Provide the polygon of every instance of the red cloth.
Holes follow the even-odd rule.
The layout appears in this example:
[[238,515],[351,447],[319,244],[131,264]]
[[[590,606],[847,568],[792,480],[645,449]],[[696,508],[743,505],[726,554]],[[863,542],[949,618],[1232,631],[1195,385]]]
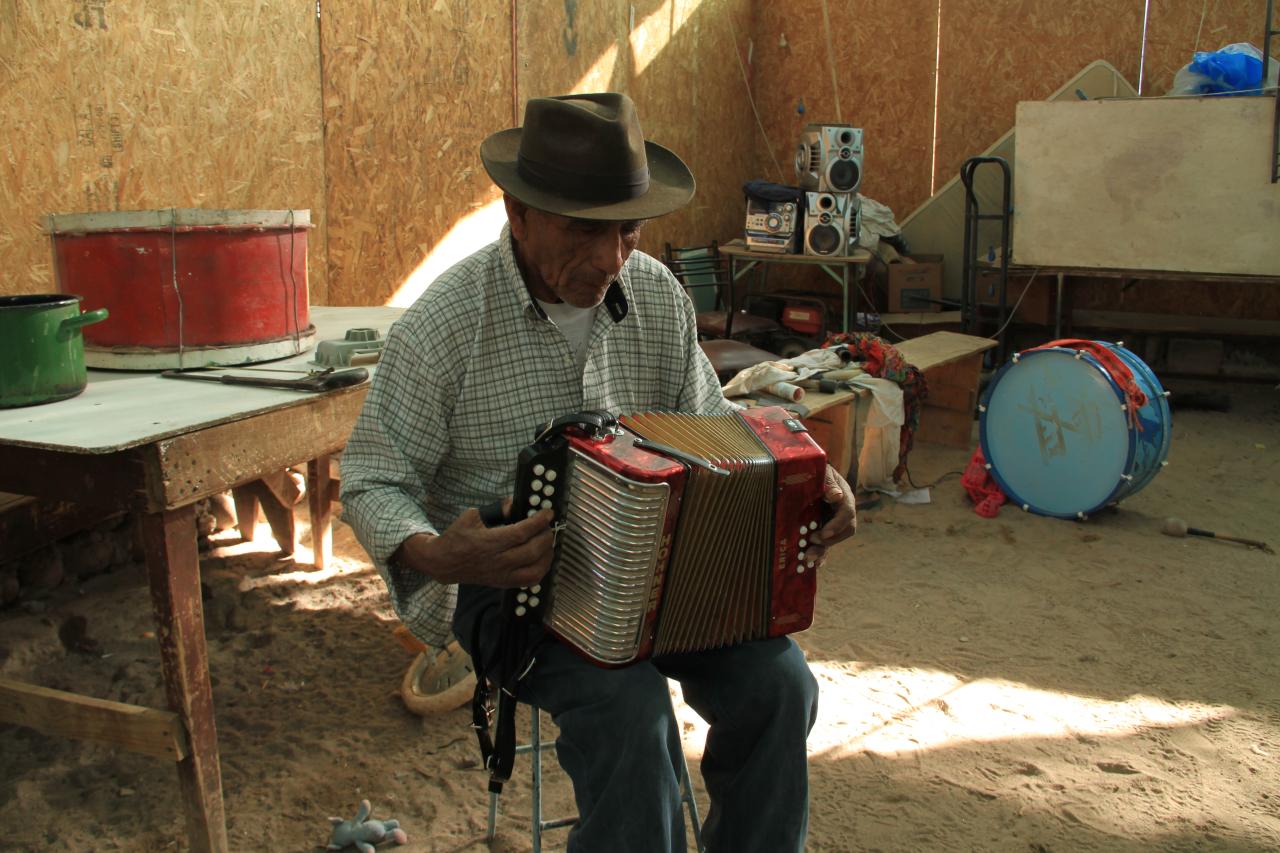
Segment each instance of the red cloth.
[[986,461],[980,445],[976,450],[961,479],[961,483],[974,505],[974,511],[979,515],[986,518],[993,518],[998,515],[1000,507],[1007,501],[1007,497],[992,477],[986,466]]

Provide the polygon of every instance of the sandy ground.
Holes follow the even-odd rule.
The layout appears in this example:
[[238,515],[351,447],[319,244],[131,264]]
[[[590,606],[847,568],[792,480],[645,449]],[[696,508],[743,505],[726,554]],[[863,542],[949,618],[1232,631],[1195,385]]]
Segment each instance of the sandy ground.
[[[811,851],[1277,850],[1280,835],[1280,557],[1217,541],[1169,538],[1158,531],[1164,516],[1181,516],[1194,526],[1280,543],[1280,394],[1267,386],[1236,385],[1231,413],[1177,411],[1170,466],[1144,491],[1088,523],[1060,522],[1006,508],[992,521],[973,514],[954,475],[942,481],[928,506],[886,503],[865,513],[858,539],[837,552],[822,577],[816,626],[799,637],[822,684],[821,714],[811,738]],[[406,851],[484,850],[485,786],[465,709],[423,719],[404,710],[397,687],[411,656],[393,638],[394,623],[381,584],[346,527],[337,526],[335,566],[322,574],[274,554],[266,526],[252,544],[225,533],[203,563],[206,615],[231,850],[314,851],[328,842],[328,815],[351,816],[361,798],[372,800],[376,816],[399,818],[410,836]],[[141,851],[187,849],[174,769],[161,760],[0,725],[0,850]],[[164,707],[144,574],[137,567],[59,591],[42,615],[11,608],[0,615],[0,675],[119,701]],[[529,764],[522,758],[506,797],[495,850],[528,851]],[[912,456],[912,476],[921,485],[962,467],[968,454],[923,444]],[[76,614],[85,617],[96,653],[69,652],[58,642],[57,626]],[[571,809],[567,780],[553,768],[546,781],[549,813]],[[696,779],[702,724],[683,707],[688,757]],[[563,849],[564,829],[548,833],[548,849]]]

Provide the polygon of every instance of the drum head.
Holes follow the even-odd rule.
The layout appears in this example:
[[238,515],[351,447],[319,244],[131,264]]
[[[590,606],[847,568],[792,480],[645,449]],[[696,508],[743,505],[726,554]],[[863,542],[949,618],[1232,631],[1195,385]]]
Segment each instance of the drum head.
[[1086,515],[1106,505],[1117,490],[1132,462],[1133,444],[1120,390],[1096,361],[1086,354],[1078,358],[1073,350],[1049,349],[1029,352],[1002,368],[993,381],[980,424],[981,445],[994,478],[1014,504],[1042,514],[1063,517]]

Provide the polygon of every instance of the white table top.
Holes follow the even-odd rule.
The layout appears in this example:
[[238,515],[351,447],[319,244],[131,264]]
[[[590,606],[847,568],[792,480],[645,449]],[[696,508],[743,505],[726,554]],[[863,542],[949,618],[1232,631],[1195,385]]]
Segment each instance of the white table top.
[[[314,393],[167,379],[154,372],[88,370],[88,385],[82,394],[67,400],[13,409],[0,409],[0,443],[82,453],[108,453],[264,412],[307,403]],[[343,338],[347,329],[361,327],[377,328],[384,336],[394,320],[404,312],[402,308],[312,306],[310,314],[317,331],[315,342]],[[314,346],[301,355],[251,367],[307,370],[315,352]],[[288,379],[288,374],[242,372],[242,375]],[[241,373],[233,368],[221,368],[214,372]]]

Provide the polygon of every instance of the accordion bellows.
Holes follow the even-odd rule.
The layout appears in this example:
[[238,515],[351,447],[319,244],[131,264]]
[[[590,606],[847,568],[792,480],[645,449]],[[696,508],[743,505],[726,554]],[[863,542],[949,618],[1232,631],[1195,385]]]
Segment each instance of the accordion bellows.
[[821,522],[825,455],[800,423],[784,409],[773,407],[726,415],[651,413],[620,418],[624,430],[603,439],[571,435],[566,461],[564,509],[543,620],[546,627],[593,662],[615,666],[656,655],[702,650],[787,634],[809,627],[817,579],[803,549]]

